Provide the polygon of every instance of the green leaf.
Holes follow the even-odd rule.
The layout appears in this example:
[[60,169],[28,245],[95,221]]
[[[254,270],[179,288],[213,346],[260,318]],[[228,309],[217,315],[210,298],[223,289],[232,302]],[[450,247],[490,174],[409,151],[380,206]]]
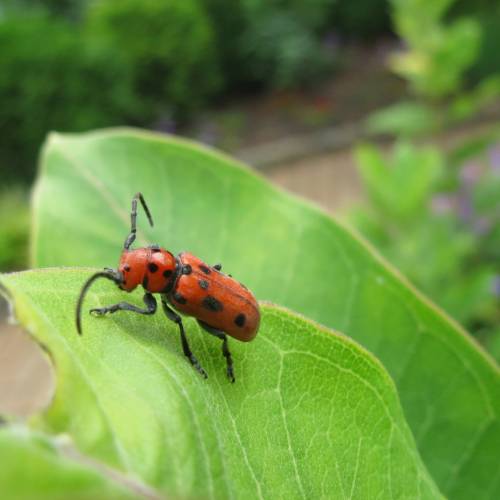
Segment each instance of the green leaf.
[[[500,388],[498,368],[467,334],[417,292],[354,234],[319,210],[275,188],[231,159],[188,142],[130,130],[114,130],[83,135],[52,135],[45,147],[34,199],[33,262],[36,266],[75,265],[112,266],[116,264],[124,238],[129,230],[130,199],[137,190],[143,192],[155,218],[155,228],[149,228],[143,214],[139,215],[139,244],[156,241],[174,252],[190,250],[209,263],[223,262],[225,270],[253,289],[258,297],[284,305],[328,326],[345,332],[378,356],[395,380],[406,416],[424,461],[444,493],[455,498],[500,498],[500,473],[496,457],[500,438]],[[311,375],[308,370],[301,376],[307,381]],[[422,265],[426,265],[426,256],[422,254]]]
[[482,110],[487,109],[496,103],[500,94],[500,74],[494,74],[482,80],[471,90],[462,93],[451,102],[448,112],[450,120],[455,121],[470,119]]
[[[378,361],[353,341],[281,308],[263,304],[261,330],[253,343],[229,342],[235,363],[237,382],[229,383],[218,340],[199,330],[192,318],[184,321],[193,351],[209,374],[208,380],[202,379],[183,357],[176,326],[161,314],[149,317],[124,312],[102,318],[84,317],[84,336],[77,336],[74,323],[75,302],[82,284],[92,270],[53,269],[0,276],[0,280],[14,300],[16,315],[38,340],[50,349],[59,378],[54,403],[38,421],[48,432],[68,431],[82,452],[145,482],[163,493],[180,497],[313,498],[325,497],[390,498],[437,498],[439,493],[420,458],[400,406],[394,384]],[[122,299],[122,293],[108,283],[95,284],[84,308],[113,303]],[[140,305],[140,293],[135,293],[130,299]]]
[[465,72],[474,61],[480,48],[481,36],[481,25],[477,20],[470,18],[459,18],[445,23],[444,16],[453,0],[444,0],[429,2],[425,0],[391,0],[393,7],[392,15],[396,31],[406,43],[407,50],[393,54],[390,61],[390,65],[394,71],[408,80],[416,92],[429,98],[442,98],[457,92],[462,86]]
[[409,101],[404,101],[389,106],[380,110],[376,111],[370,115],[367,121],[367,127],[370,132],[380,134],[390,134],[398,137],[402,136],[409,137],[430,134],[436,131],[442,123],[442,119],[439,113],[429,106],[415,102]]
[[426,203],[442,170],[442,157],[434,147],[416,148],[407,142],[403,141],[396,144],[392,158],[384,158],[381,152],[377,147],[367,144],[359,146],[356,151],[356,158],[358,162],[359,171],[368,195],[375,205],[395,221],[421,215],[422,210],[426,209]]
[[152,496],[150,490],[139,483],[105,467],[97,462],[82,457],[73,449],[69,440],[62,437],[54,438],[18,425],[6,425],[0,428],[0,489],[3,498],[11,500],[62,500],[70,498],[80,500],[93,500],[97,498],[116,499],[136,498],[139,494]]

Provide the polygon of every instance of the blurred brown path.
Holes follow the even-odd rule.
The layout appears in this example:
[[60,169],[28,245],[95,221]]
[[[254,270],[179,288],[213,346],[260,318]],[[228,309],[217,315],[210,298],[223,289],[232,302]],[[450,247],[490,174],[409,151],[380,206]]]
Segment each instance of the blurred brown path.
[[267,178],[275,184],[282,187],[288,191],[315,202],[323,208],[330,212],[335,212],[345,208],[361,199],[361,187],[351,150],[345,149],[311,158],[299,159],[286,164],[269,167],[262,172]]
[[43,408],[49,403],[53,388],[52,375],[48,360],[41,350],[18,326],[6,325],[3,318],[0,327],[0,415],[3,414],[23,417]]

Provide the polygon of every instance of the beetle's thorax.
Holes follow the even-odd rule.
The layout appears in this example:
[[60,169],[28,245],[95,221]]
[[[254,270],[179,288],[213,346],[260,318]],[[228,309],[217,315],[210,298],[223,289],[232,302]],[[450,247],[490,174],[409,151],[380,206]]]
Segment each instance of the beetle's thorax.
[[173,254],[167,250],[156,246],[152,246],[129,250],[124,250],[120,258],[118,270],[123,276],[123,281],[120,288],[130,292],[138,286],[143,285],[144,289],[152,293],[159,293],[167,291],[172,287],[176,277],[176,260]]

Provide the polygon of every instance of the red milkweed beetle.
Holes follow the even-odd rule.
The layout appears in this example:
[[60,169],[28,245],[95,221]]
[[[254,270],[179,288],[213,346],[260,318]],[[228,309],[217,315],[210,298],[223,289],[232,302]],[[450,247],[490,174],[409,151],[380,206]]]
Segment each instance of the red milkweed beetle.
[[157,245],[134,249],[130,248],[136,237],[137,201],[141,202],[151,226],[153,222],[150,212],[141,193],[137,193],[132,199],[131,222],[131,230],[125,241],[117,270],[107,268],[91,276],[83,286],[77,302],[76,313],[76,330],[81,336],[81,310],[85,295],[95,280],[102,278],[110,279],[122,290],[130,292],[141,284],[145,291],[143,301],[147,307],[143,308],[124,302],[105,307],[90,309],[90,313],[100,316],[122,310],[147,315],[156,313],[157,303],[153,293],[161,293],[161,303],[167,318],[178,325],[184,354],[203,377],[207,378],[207,374],[191,351],[184,329],[181,317],[175,310],[189,316],[193,316],[204,330],[222,340],[222,352],[226,360],[228,377],[234,383],[233,364],[226,334],[240,341],[249,342],[256,336],[260,321],[260,313],[258,304],[252,293],[243,285],[230,276],[222,273],[220,264],[209,266],[191,253],[183,252],[176,257],[169,251]]

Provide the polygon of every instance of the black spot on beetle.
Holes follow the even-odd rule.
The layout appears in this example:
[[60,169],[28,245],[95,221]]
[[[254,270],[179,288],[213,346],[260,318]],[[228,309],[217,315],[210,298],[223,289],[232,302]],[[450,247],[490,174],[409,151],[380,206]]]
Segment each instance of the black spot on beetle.
[[199,280],[199,286],[203,289],[208,289],[209,285],[208,281],[204,280]]
[[214,312],[218,312],[223,310],[223,304],[218,300],[214,297],[210,295],[208,295],[203,299],[202,303],[203,307],[204,307],[209,310]]
[[244,326],[246,321],[246,317],[245,314],[241,313],[235,317],[234,322],[238,327],[242,327]]
[[173,297],[175,301],[181,304],[185,304],[187,303],[187,299],[181,294],[179,292],[175,292]]
[[143,279],[142,284],[143,288],[147,289],[148,285],[148,277],[146,274]]
[[200,265],[199,267],[202,272],[208,275],[209,274],[211,273],[210,269],[206,266],[204,265]]
[[125,272],[127,272],[131,270],[130,266],[127,264],[126,264],[123,269],[124,269]]
[[192,266],[188,264],[184,265],[183,264],[182,270],[182,274],[187,275],[191,274],[192,272]]
[[148,267],[149,272],[154,273],[158,270],[158,266],[154,263],[150,263],[149,262]]
[[168,278],[172,275],[172,271],[167,269],[168,270],[163,271],[163,277]]

